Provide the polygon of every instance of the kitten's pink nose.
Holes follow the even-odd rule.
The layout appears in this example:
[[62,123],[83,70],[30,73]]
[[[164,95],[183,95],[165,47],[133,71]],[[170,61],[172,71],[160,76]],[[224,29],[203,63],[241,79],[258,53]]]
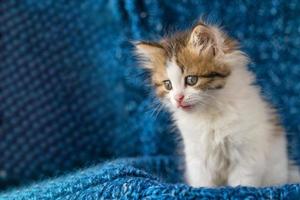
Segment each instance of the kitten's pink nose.
[[184,97],[184,95],[182,94],[179,94],[175,95],[175,100],[180,103],[183,101]]

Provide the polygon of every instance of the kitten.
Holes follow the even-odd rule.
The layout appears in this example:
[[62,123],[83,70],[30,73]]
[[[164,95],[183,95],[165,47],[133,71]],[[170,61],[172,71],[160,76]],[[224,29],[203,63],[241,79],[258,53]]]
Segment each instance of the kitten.
[[[252,186],[264,186],[288,183],[289,167],[284,130],[279,124],[275,113],[269,104],[261,98],[259,88],[253,84],[255,80],[254,75],[247,69],[248,59],[245,53],[240,50],[237,42],[229,37],[219,27],[200,22],[190,30],[179,32],[158,42],[139,42],[135,43],[137,55],[142,63],[143,67],[150,71],[152,83],[156,90],[156,94],[172,114],[174,121],[182,134],[186,167],[186,179],[189,184],[196,187],[205,186],[221,186],[226,185],[235,186],[239,185]],[[295,180],[300,180],[297,172]]]

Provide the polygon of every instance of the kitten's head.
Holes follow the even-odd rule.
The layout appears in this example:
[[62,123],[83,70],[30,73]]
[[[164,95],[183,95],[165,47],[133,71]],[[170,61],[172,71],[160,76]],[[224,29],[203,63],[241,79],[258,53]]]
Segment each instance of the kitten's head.
[[136,48],[136,53],[140,60],[143,67],[150,71],[151,77],[151,81],[156,90],[157,95],[170,109],[179,109],[187,111],[191,111],[196,107],[207,105],[207,101],[211,100],[212,95],[216,95],[218,91],[223,90],[226,85],[227,80],[231,75],[233,69],[238,62],[246,62],[246,57],[238,49],[237,42],[231,39],[222,31],[219,28],[200,22],[190,30],[183,32],[176,33],[169,37],[164,38],[158,42],[138,42],[135,44]]

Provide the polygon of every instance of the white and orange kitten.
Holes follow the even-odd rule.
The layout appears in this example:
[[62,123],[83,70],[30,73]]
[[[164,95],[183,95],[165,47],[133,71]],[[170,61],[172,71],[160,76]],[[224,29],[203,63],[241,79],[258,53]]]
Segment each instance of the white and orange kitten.
[[172,114],[174,121],[182,135],[186,168],[186,181],[191,185],[196,187],[203,186],[208,186],[212,187],[226,185],[235,186],[239,185],[254,186],[262,186],[282,184],[300,179],[296,168],[293,172],[293,180],[289,180],[289,164],[286,148],[286,140],[283,128],[279,124],[273,108],[261,97],[259,88],[254,85],[255,77],[247,68],[248,60],[246,54],[239,49],[236,41],[230,38],[218,27],[200,22],[190,30],[176,33],[158,42],[136,42],[136,52],[144,68],[150,71],[152,83],[156,90],[157,95]]

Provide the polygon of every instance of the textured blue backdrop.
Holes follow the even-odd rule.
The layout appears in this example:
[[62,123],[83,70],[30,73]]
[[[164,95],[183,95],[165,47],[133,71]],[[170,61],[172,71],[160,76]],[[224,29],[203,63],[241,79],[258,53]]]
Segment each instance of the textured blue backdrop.
[[[249,54],[253,62],[250,67],[257,75],[258,84],[262,86],[264,96],[278,108],[287,131],[291,157],[300,159],[300,65],[300,4],[298,0],[250,1],[220,1],[210,0],[196,1],[113,0],[108,1],[100,0],[9,0],[0,2],[0,185],[2,189],[57,175],[104,161],[122,157],[138,157],[142,160],[149,159],[151,164],[138,164],[140,168],[162,177],[169,182],[178,182],[177,161],[173,160],[176,153],[176,135],[169,127],[168,113],[153,114],[153,100],[149,93],[150,89],[144,84],[145,75],[140,74],[144,72],[138,68],[132,53],[132,47],[128,41],[142,39],[156,39],[167,31],[181,29],[190,25],[202,15],[207,15],[210,20],[221,24],[229,33],[240,41],[244,50]],[[277,195],[288,195],[288,189],[299,191],[299,186],[286,186],[286,188],[269,189],[266,193],[270,191]],[[184,186],[180,189],[158,184],[163,188],[159,193],[185,191],[186,196],[191,189]],[[251,194],[262,195],[266,191],[249,189]],[[247,190],[237,188],[230,192],[238,194]],[[55,182],[56,186],[68,178],[61,178]],[[53,190],[47,182],[42,185],[46,189]],[[28,193],[34,196],[37,189],[32,188]],[[100,167],[89,171],[96,171],[101,172]],[[82,176],[74,174],[78,179]],[[203,191],[208,194],[213,191]]]

